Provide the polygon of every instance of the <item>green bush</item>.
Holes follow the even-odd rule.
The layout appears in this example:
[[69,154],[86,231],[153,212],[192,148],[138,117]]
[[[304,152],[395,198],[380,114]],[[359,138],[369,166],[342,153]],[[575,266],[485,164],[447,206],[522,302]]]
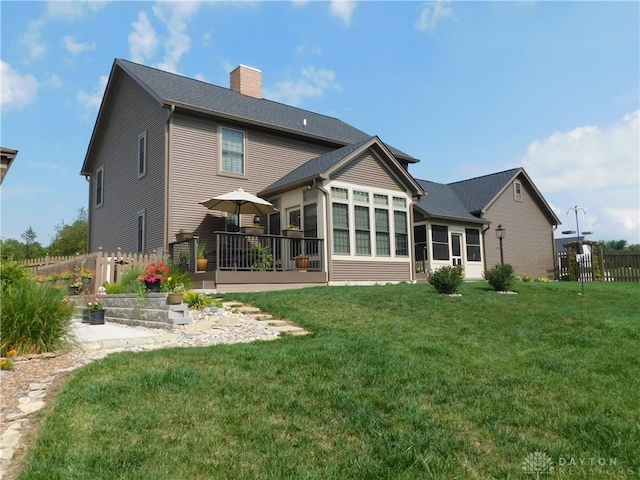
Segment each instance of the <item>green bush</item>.
[[19,354],[49,352],[70,347],[74,343],[70,329],[74,307],[73,302],[68,302],[64,300],[65,292],[53,285],[45,283],[41,284],[28,279],[21,279],[4,289],[2,295],[2,308],[0,314],[0,354],[15,348]]
[[515,281],[514,268],[509,264],[505,264],[503,265],[496,265],[491,269],[484,272],[484,277],[495,291],[509,291]]
[[28,277],[28,275],[24,268],[20,267],[18,263],[14,261],[9,260],[0,262],[0,279],[1,287],[3,290],[8,286]]
[[463,280],[462,267],[460,266],[443,266],[431,274],[429,278],[429,282],[440,294],[452,294],[456,293]]
[[187,291],[184,295],[183,300],[189,307],[200,310],[209,307],[213,304],[213,298],[209,296],[193,291]]
[[168,277],[171,277],[172,281],[170,282],[174,285],[183,284],[186,291],[192,287],[192,279],[190,275],[186,272],[180,270],[179,264],[173,263],[168,263],[169,271]]

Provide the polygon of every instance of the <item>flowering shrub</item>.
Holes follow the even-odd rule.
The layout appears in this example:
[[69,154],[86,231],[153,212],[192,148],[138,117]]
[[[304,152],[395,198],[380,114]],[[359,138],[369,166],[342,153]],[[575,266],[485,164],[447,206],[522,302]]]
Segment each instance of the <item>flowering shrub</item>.
[[34,277],[34,281],[41,283],[45,281],[46,280],[46,276],[42,275],[37,275]]
[[161,288],[161,292],[174,293],[184,293],[186,290],[185,285],[177,278],[172,276],[168,276],[167,278],[162,281]]
[[161,282],[167,277],[169,272],[169,268],[162,262],[159,263],[147,265],[139,279],[145,282],[152,283]]
[[524,282],[530,282],[532,281],[532,277],[529,275],[523,275],[521,279]]
[[51,273],[45,278],[49,281],[50,281],[54,282],[58,280],[59,276],[57,274],[53,273]]
[[0,362],[0,369],[5,370],[12,370],[14,365],[12,356],[13,357],[17,354],[17,350],[16,349],[12,349],[6,352],[6,358],[3,358]]

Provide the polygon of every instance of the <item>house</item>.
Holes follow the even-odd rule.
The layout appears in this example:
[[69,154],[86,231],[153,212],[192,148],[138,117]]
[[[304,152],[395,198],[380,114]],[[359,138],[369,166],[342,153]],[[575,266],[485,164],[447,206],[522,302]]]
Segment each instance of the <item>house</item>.
[[417,181],[428,194],[421,197],[415,206],[414,223],[415,252],[418,275],[426,277],[427,272],[434,271],[443,266],[462,266],[467,280],[480,280],[485,269],[484,233],[488,227],[489,221],[471,214],[463,204],[451,186],[423,180]]
[[[261,71],[241,65],[230,74],[230,90],[117,58],[113,65],[81,172],[90,180],[89,225],[89,249],[150,252],[167,250],[179,231],[192,232],[208,244],[209,273],[197,277],[196,287],[218,288],[222,285],[250,283],[265,285],[278,283],[290,285],[402,281],[414,281],[412,216],[415,199],[426,193],[408,172],[408,166],[419,160],[337,119],[261,98]],[[267,227],[274,258],[267,271],[242,271],[243,262],[256,240],[233,245],[234,261],[220,258],[224,248],[238,239],[231,233],[254,218],[208,211],[198,203],[240,187],[273,202],[280,212],[261,220]],[[313,249],[313,271],[291,268],[292,257],[306,252]],[[295,224],[304,230],[304,243],[296,243],[280,237],[287,224]]]
[[19,151],[3,147],[0,147],[0,184],[2,184],[3,180],[18,152]]
[[523,168],[516,168],[508,170],[448,184],[468,212],[475,217],[490,222],[490,230],[484,230],[482,245],[486,269],[501,262],[500,242],[494,233],[496,228],[500,226],[504,227],[502,245],[504,262],[513,265],[517,275],[530,275],[534,277],[554,277],[556,268],[556,258],[554,244],[554,231],[561,222]]

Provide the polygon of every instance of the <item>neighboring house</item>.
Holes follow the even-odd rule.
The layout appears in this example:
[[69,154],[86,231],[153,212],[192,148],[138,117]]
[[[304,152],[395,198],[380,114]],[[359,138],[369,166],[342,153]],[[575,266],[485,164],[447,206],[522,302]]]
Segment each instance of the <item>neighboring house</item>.
[[3,147],[0,147],[0,184],[2,184],[3,180],[18,152],[19,151]]
[[449,185],[422,180],[418,180],[419,184],[427,193],[416,203],[414,217],[415,252],[418,272],[423,273],[434,271],[443,266],[463,266],[466,280],[480,280],[485,269],[484,241],[483,232],[490,221],[471,215]]
[[[193,232],[209,243],[209,258],[216,257],[211,249],[219,239],[213,232],[226,230],[229,226],[251,222],[251,216],[236,217],[204,209],[199,202],[241,187],[274,202],[280,211],[265,222],[276,236],[289,223],[299,223],[307,236],[316,235],[323,249],[320,283],[413,281],[412,210],[414,199],[425,193],[406,169],[418,160],[339,120],[261,98],[261,72],[242,65],[231,73],[231,90],[119,59],[114,62],[81,172],[90,179],[89,230],[89,251],[98,249],[148,252],[167,249],[180,230]],[[264,282],[274,281],[264,276]]]
[[505,171],[448,184],[467,211],[477,218],[490,222],[490,229],[484,232],[483,241],[485,266],[489,268],[500,263],[500,245],[494,231],[500,224],[505,230],[505,237],[503,241],[504,262],[513,265],[517,275],[530,275],[534,277],[553,277],[556,269],[556,259],[553,234],[560,221],[523,168],[516,168]]

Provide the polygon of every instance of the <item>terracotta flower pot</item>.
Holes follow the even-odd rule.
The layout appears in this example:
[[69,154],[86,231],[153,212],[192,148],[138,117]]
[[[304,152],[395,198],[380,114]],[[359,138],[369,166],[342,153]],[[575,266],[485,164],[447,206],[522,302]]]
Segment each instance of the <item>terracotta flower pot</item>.
[[171,305],[178,305],[182,303],[184,294],[182,293],[168,293],[168,303]]
[[296,266],[296,268],[303,269],[307,269],[309,265],[309,257],[307,256],[299,256],[295,258]]
[[198,258],[197,261],[197,270],[200,271],[205,271],[207,270],[208,260],[207,258]]

